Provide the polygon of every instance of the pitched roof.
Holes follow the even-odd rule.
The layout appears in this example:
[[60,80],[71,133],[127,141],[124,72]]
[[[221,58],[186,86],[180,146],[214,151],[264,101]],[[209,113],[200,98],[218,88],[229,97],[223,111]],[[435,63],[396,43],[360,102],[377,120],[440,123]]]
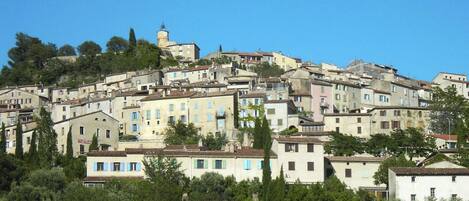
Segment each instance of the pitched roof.
[[408,167],[393,167],[395,168],[390,168],[396,175],[405,176],[412,176],[416,175],[423,176],[427,176],[452,175],[465,175],[469,176],[469,169],[467,168],[428,168]]
[[457,140],[457,135],[440,134],[432,134],[431,136],[435,138],[437,138],[445,140]]
[[276,138],[275,138],[278,142],[285,143],[318,143],[322,144],[324,142],[315,137],[303,136],[280,136]]
[[366,157],[354,156],[350,157],[338,156],[330,156],[325,158],[329,159],[330,161],[337,162],[380,162],[386,159],[385,157]]

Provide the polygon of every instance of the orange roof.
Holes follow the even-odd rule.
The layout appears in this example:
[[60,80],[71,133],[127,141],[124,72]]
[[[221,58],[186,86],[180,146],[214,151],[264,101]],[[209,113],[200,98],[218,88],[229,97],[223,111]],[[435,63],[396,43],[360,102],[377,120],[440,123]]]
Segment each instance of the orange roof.
[[432,134],[432,137],[441,139],[446,140],[457,140],[457,135],[441,134]]

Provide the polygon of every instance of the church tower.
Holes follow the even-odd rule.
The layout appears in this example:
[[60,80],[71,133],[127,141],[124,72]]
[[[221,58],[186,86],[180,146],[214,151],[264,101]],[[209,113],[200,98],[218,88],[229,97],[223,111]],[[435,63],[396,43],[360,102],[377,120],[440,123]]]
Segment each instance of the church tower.
[[164,48],[168,46],[169,44],[169,33],[166,29],[164,23],[162,23],[160,27],[160,29],[157,33],[157,46],[160,48]]

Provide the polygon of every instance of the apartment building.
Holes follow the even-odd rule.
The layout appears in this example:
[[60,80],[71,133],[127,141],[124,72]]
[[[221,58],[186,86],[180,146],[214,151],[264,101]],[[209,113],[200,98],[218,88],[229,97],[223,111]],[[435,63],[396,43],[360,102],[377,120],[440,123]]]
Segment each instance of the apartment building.
[[380,91],[386,92],[390,92],[390,105],[398,106],[411,107],[418,107],[419,103],[418,98],[418,92],[419,88],[408,83],[403,81],[398,80],[394,81],[380,80],[373,80],[371,83],[371,87]]
[[[293,126],[289,124],[289,119],[297,113],[296,108],[291,100],[266,100],[264,103],[264,108],[266,119],[268,120],[270,127],[273,132],[280,132],[284,130],[290,128],[288,127]],[[294,125],[296,127],[297,125],[298,124]]]
[[453,87],[457,90],[456,91],[458,94],[463,96],[467,99],[469,99],[469,80],[468,80],[466,75],[464,74],[451,73],[443,72],[439,72],[433,80],[433,83],[438,84],[436,85],[442,89],[446,89],[448,87]]
[[315,121],[323,121],[323,115],[326,113],[332,113],[333,111],[333,93],[332,84],[325,82],[317,80],[311,80],[311,101],[312,101],[311,105],[312,119]]
[[170,51],[172,56],[182,62],[188,63],[197,61],[200,57],[200,48],[194,43],[176,43],[178,44],[173,44],[166,46],[169,50]]
[[326,80],[333,85],[332,91],[333,99],[333,108],[334,112],[339,113],[346,113],[352,110],[359,109],[361,106],[360,99],[361,101],[361,86],[349,81],[335,80]]
[[6,105],[8,109],[12,109],[33,108],[37,108],[48,105],[49,100],[48,96],[42,96],[35,93],[31,93],[30,91],[27,91],[19,89],[12,89],[6,91],[1,94],[0,95],[0,105]]
[[371,114],[371,134],[382,133],[387,134],[396,129],[406,129],[411,127],[418,128],[422,129],[424,132],[428,132],[429,128],[430,120],[430,110],[426,108],[416,107],[387,106],[385,107],[376,107],[368,111],[369,114]]
[[244,94],[239,96],[239,126],[242,128],[249,128],[247,127],[253,128],[255,125],[255,121],[254,123],[255,118],[261,117],[265,111],[264,110],[264,102],[266,98],[266,94],[261,92],[250,92],[252,93]]
[[365,138],[370,138],[373,133],[371,125],[372,119],[371,120],[372,115],[368,113],[328,113],[324,115],[324,122],[325,126],[324,131],[333,131],[351,135],[358,137]]

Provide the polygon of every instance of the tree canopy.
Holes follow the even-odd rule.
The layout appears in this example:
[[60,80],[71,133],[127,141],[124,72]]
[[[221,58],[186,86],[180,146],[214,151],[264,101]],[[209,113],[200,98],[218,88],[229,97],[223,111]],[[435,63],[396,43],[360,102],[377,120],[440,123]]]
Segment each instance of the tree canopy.
[[179,120],[176,123],[170,122],[164,132],[165,136],[165,143],[171,145],[193,144],[197,144],[199,140],[198,129],[193,125],[195,124],[191,123],[187,124]]

